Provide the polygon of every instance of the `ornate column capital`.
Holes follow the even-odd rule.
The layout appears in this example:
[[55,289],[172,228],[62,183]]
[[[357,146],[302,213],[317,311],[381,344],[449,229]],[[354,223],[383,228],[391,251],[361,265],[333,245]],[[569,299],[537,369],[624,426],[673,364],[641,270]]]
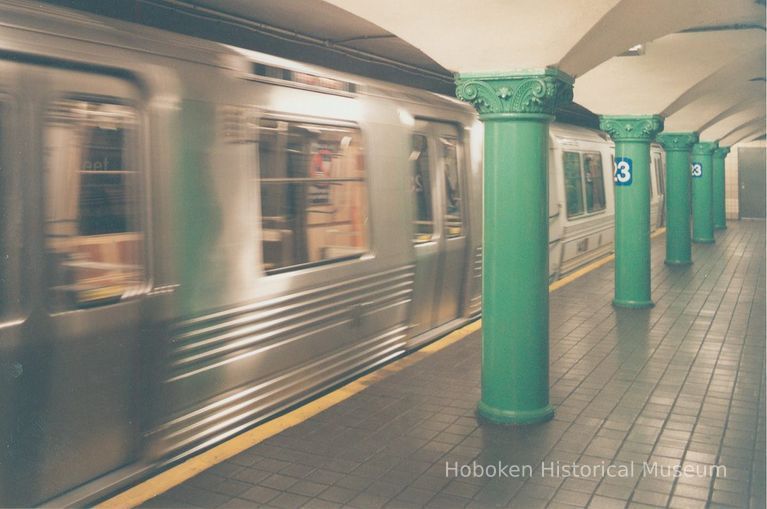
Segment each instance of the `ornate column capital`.
[[724,159],[730,151],[730,147],[723,146],[719,146],[721,147],[716,148],[713,153],[714,157]]
[[603,115],[600,118],[600,129],[608,133],[613,141],[638,141],[651,142],[655,137],[663,128],[663,118],[658,115],[634,116],[625,116]]
[[573,78],[554,68],[547,68],[503,73],[461,73],[456,75],[456,95],[459,99],[471,103],[484,118],[499,114],[503,115],[516,114],[553,115],[557,108],[572,101],[573,93]]
[[694,144],[698,142],[698,134],[694,132],[664,132],[657,135],[656,141],[661,144],[666,151],[680,151],[689,152]]
[[692,152],[693,155],[712,156],[714,152],[718,147],[718,142],[714,141],[715,142],[699,142],[693,145]]

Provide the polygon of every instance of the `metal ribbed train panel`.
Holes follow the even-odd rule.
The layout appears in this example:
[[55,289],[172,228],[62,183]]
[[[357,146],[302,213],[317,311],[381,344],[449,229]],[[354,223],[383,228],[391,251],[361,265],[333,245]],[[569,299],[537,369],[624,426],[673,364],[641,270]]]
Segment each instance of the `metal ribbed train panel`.
[[481,310],[482,294],[481,290],[482,286],[482,246],[478,246],[475,248],[472,265],[472,277],[471,281],[472,295],[469,302],[469,314],[472,315],[479,313]]
[[412,265],[268,300],[253,306],[246,306],[194,318],[180,323],[171,339],[160,405],[167,413],[158,427],[151,433],[154,451],[164,453],[192,443],[204,442],[264,418],[271,413],[339,380],[345,375],[378,362],[399,352],[404,348],[408,305],[411,300],[414,274]]
[[301,366],[288,369],[264,381],[260,380],[227,392],[189,409],[178,417],[164,424],[149,435],[153,443],[153,452],[158,456],[163,456],[182,449],[189,453],[233,435],[254,424],[264,420],[278,412],[356,373],[392,358],[403,351],[407,328],[403,325],[366,340],[359,344]]

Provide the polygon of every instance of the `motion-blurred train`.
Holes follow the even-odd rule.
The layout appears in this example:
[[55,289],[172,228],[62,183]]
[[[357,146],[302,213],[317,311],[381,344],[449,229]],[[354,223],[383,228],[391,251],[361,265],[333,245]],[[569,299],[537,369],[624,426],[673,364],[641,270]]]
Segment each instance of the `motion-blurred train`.
[[[0,506],[86,504],[169,464],[223,440],[345,380],[448,332],[481,313],[481,125],[471,107],[451,98],[67,10],[11,1],[0,4],[0,397]],[[612,249],[611,146],[601,132],[556,123],[551,130],[550,179],[550,256],[552,280]],[[654,147],[652,186],[663,185],[662,152]],[[662,223],[662,187],[654,187],[653,225]]]

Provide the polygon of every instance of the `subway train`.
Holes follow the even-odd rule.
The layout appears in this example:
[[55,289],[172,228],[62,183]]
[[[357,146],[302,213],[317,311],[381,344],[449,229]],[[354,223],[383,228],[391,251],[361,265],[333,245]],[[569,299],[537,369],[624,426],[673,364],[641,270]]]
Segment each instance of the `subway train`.
[[[482,126],[472,108],[458,100],[218,44],[58,8],[8,0],[0,6],[0,422],[0,506],[86,505],[155,471],[228,438],[358,374],[382,364],[475,318],[481,311],[481,182]],[[554,123],[550,140],[550,255],[552,280],[610,251],[613,238],[612,147],[602,132]],[[662,151],[653,147],[654,225],[662,224]]]

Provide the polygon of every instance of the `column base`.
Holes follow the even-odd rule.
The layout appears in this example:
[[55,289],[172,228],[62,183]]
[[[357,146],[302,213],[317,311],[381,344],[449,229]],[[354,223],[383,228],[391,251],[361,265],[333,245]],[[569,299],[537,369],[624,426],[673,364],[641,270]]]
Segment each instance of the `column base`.
[[512,425],[525,425],[546,422],[554,417],[554,409],[551,405],[547,405],[539,409],[521,411],[505,410],[488,405],[480,401],[477,407],[477,411],[479,416],[495,424]]
[[692,241],[693,243],[704,244],[710,244],[715,243],[715,239],[713,238],[693,238]]
[[664,263],[669,266],[687,266],[693,264],[692,260],[673,260],[665,259]]
[[613,306],[615,307],[633,309],[641,309],[652,308],[655,304],[650,300],[643,301],[627,300],[619,299],[615,298],[612,302]]

